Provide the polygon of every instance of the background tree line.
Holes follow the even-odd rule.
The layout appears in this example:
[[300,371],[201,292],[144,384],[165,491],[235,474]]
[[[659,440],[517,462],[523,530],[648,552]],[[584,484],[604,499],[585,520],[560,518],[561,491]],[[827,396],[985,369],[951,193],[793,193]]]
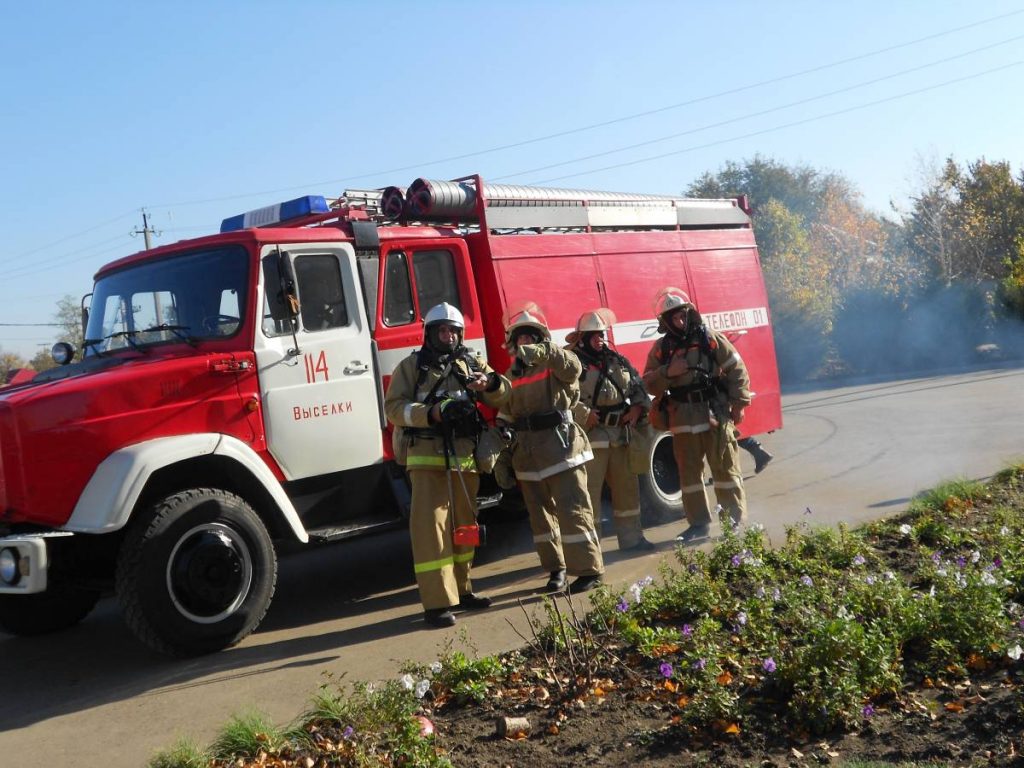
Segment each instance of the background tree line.
[[843,176],[757,157],[702,176],[685,191],[693,197],[731,197],[745,193],[752,205],[754,226],[767,285],[782,380],[792,382],[832,373],[866,373],[951,366],[983,356],[1022,354],[1024,345],[1024,172],[1015,177],[1008,163],[979,160],[961,166],[951,158],[926,174],[907,208],[886,218],[866,210],[855,187]]
[[[979,160],[960,166],[951,156],[940,166],[925,172],[907,207],[886,218],[866,209],[855,186],[841,174],[756,157],[701,176],[684,191],[691,197],[748,197],[768,290],[779,365],[785,383],[836,373],[868,373],[953,365],[986,354],[1022,355],[1024,350],[1024,171],[1015,177],[1008,163]],[[76,297],[66,296],[59,301],[53,320],[59,327],[58,340],[70,341],[80,351],[82,343],[80,304]],[[30,362],[13,353],[0,353],[0,383],[17,367],[52,368],[49,349],[42,349]]]

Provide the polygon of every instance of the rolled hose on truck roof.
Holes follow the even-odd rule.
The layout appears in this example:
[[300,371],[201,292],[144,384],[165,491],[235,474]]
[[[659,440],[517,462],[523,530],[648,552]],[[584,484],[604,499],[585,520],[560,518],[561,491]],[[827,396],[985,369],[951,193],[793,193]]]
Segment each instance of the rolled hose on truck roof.
[[[445,220],[455,218],[472,221],[476,218],[477,195],[476,186],[468,181],[430,180],[418,177],[407,189],[392,186],[384,189],[382,199],[382,211],[386,217],[394,219],[403,217],[418,220]],[[519,185],[487,184],[482,189],[488,207],[526,207],[534,205],[557,206],[607,205],[644,207],[650,205],[663,206],[683,199],[665,196],[585,190],[535,187]]]

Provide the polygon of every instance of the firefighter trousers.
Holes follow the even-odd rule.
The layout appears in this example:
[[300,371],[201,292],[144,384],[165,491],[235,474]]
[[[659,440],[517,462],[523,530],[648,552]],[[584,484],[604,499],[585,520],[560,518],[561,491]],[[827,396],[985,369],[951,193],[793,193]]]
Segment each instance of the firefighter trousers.
[[595,520],[601,520],[602,488],[606,483],[610,489],[614,527],[620,550],[635,546],[642,537],[638,476],[630,472],[628,465],[628,445],[592,449],[595,458],[586,464],[588,490],[594,514]]
[[684,511],[690,525],[707,525],[712,521],[702,476],[705,458],[709,466],[713,480],[717,502],[722,508],[721,516],[723,524],[727,518],[737,525],[746,518],[746,502],[734,428],[729,424],[722,428],[717,427],[695,432],[681,432],[673,435],[673,449],[679,471]]
[[455,470],[451,470],[451,490],[453,505],[449,500],[448,472],[429,469],[413,469],[408,472],[412,489],[410,515],[410,531],[415,575],[424,610],[450,607],[458,604],[461,596],[472,591],[470,571],[475,551],[473,546],[456,546],[453,541],[454,529],[459,526],[474,524],[479,475],[464,470],[461,474],[465,489]]
[[537,481],[521,481],[522,494],[526,503],[535,544],[542,566],[548,572],[565,569],[572,576],[602,575],[604,570],[602,551],[587,487],[586,468],[582,465]]

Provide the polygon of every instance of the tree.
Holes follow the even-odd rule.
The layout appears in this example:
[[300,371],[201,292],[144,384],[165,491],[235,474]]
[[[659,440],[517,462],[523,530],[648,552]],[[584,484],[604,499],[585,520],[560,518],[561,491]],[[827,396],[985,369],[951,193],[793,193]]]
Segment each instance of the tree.
[[962,168],[949,156],[939,172],[929,179],[920,194],[911,198],[913,204],[903,223],[909,245],[928,267],[934,282],[946,288],[959,280],[979,285],[1006,277],[1015,253],[1015,242],[1024,232],[1024,176],[1015,180],[1007,162],[989,162],[982,158]]
[[18,369],[27,367],[25,360],[19,354],[8,352],[0,352],[0,386],[4,385],[12,372]]

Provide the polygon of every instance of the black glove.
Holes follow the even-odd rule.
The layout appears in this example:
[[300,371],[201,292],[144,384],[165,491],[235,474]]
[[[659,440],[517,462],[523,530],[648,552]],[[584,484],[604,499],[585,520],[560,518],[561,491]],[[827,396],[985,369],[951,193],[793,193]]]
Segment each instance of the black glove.
[[441,423],[444,430],[457,437],[473,437],[479,432],[479,414],[474,401],[461,400],[447,400],[440,404]]

